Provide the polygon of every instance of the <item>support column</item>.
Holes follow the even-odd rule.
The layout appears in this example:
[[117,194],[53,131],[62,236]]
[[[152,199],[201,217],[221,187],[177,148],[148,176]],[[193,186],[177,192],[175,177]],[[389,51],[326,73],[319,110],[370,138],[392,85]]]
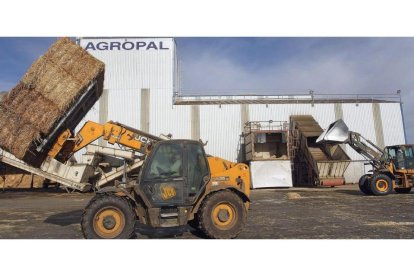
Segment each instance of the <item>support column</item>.
[[[335,121],[341,119],[343,119],[343,110],[342,103],[335,103],[334,105]],[[346,154],[347,152],[347,146],[345,145],[339,145],[345,152]]]
[[[108,120],[108,107],[109,109],[108,103],[108,99],[109,93],[108,89],[104,89],[102,94],[99,100],[99,123],[101,124],[105,124]],[[106,146],[107,144],[108,143],[101,138],[99,138],[98,143],[99,146]]]
[[194,140],[199,140],[200,138],[200,107],[197,105],[192,105],[191,108],[191,139]]
[[246,151],[244,141],[244,136],[241,134],[245,132],[244,131],[245,123],[246,123],[250,120],[249,109],[249,105],[247,104],[241,104],[240,107],[240,120],[241,126],[240,124],[241,129],[239,137],[238,148],[237,162],[241,162],[245,161],[246,157]]
[[150,130],[150,89],[141,89],[141,94],[140,123],[140,129],[145,132],[149,132]]
[[335,103],[334,106],[335,120],[343,119],[343,111],[342,104],[340,103]]
[[245,123],[249,121],[249,105],[247,104],[242,104],[240,105],[241,113],[241,132],[245,131],[244,130]]
[[374,121],[374,125],[376,141],[376,145],[381,148],[384,148],[385,146],[384,138],[383,127],[381,116],[381,112],[379,103],[373,103],[372,106],[373,117]]

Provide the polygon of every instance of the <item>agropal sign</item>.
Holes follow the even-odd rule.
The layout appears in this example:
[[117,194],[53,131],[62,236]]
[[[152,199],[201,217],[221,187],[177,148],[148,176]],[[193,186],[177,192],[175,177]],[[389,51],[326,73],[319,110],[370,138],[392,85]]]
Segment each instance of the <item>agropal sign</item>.
[[169,50],[169,48],[165,45],[163,41],[121,41],[123,42],[117,41],[102,41],[98,42],[88,42],[85,47],[85,50],[102,51],[110,50],[111,51],[119,51],[124,50],[128,51],[137,50]]

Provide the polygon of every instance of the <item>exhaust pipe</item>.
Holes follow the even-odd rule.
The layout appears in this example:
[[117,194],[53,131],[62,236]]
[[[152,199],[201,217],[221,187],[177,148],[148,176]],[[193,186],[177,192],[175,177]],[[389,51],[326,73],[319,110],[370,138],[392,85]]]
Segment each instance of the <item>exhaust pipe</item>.
[[349,135],[350,133],[348,128],[344,121],[340,119],[329,125],[329,127],[317,138],[316,143],[340,144],[349,142]]

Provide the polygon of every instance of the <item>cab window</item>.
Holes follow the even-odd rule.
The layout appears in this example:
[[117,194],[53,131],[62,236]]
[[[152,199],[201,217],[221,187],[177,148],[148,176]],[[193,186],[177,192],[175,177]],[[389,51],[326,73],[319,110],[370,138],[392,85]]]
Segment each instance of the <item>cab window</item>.
[[410,146],[405,148],[406,165],[407,170],[408,169],[413,169],[414,167],[414,151],[412,147]]
[[396,159],[396,152],[395,148],[389,148],[388,151],[388,159]]
[[412,147],[408,147],[406,148],[405,149],[405,154],[406,158],[414,158],[413,149]]
[[162,179],[179,177],[183,177],[182,146],[179,144],[161,144],[155,153],[146,174],[146,179]]
[[190,190],[190,194],[197,193],[203,184],[203,178],[209,174],[208,165],[203,151],[201,146],[196,144],[188,144],[188,178]]

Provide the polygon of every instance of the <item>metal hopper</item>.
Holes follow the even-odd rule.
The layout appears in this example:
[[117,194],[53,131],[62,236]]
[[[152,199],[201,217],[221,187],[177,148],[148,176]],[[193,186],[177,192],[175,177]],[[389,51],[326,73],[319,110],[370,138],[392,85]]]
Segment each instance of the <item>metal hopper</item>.
[[357,152],[367,159],[371,161],[374,167],[378,167],[382,165],[380,159],[384,153],[384,150],[379,147],[369,140],[364,137],[360,134],[356,132],[350,131],[348,127],[342,119],[340,119],[329,125],[329,127],[317,138],[316,143],[324,146],[330,145],[347,144],[353,148]]
[[348,128],[344,121],[340,119],[329,125],[329,127],[317,138],[316,143],[321,143],[338,144],[347,143],[349,140],[349,135],[350,133]]

